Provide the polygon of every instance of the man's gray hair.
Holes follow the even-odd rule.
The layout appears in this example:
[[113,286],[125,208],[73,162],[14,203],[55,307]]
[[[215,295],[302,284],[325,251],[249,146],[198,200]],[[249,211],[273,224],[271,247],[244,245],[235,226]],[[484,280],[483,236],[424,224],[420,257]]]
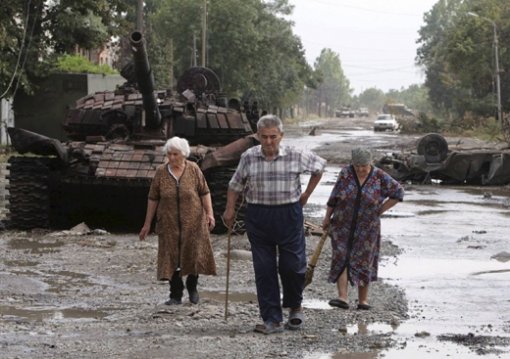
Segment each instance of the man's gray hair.
[[262,128],[272,128],[277,127],[280,132],[283,132],[283,124],[281,120],[278,116],[271,114],[270,114],[262,116],[258,121],[257,124],[257,130],[259,130]]
[[163,148],[163,153],[166,155],[169,151],[173,149],[174,150],[180,151],[182,155],[186,158],[190,155],[190,147],[188,142],[186,139],[175,136],[171,138],[165,143],[165,144]]
[[371,164],[372,159],[372,155],[370,151],[367,149],[359,147],[352,149],[352,164],[356,166],[361,166]]

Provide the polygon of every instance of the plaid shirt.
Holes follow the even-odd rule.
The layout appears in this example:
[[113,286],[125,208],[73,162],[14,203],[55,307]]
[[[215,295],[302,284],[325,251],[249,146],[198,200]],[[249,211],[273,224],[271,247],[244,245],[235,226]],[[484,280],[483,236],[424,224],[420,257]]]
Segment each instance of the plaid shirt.
[[229,190],[237,192],[242,192],[246,185],[245,195],[247,202],[251,204],[274,205],[278,205],[294,203],[298,202],[301,195],[301,187],[300,174],[305,173],[317,174],[324,171],[326,160],[309,151],[303,150],[298,150],[285,146],[280,146],[278,155],[272,160],[266,160],[262,152],[261,146],[259,145],[249,149],[243,153],[236,171],[229,183]]

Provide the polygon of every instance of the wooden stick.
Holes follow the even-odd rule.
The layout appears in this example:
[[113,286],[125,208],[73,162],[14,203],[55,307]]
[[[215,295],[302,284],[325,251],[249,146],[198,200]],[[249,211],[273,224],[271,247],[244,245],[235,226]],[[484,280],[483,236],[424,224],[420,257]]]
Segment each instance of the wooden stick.
[[232,227],[234,226],[230,226],[228,230],[227,249],[227,254],[226,275],[226,280],[225,301],[225,306],[224,315],[225,321],[227,321],[228,315],[228,307],[229,287],[230,265],[230,251],[231,243]]

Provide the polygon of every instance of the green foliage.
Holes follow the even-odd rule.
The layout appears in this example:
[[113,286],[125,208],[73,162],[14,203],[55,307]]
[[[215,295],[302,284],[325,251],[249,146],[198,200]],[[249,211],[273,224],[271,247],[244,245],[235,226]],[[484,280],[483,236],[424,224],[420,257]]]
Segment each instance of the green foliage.
[[[303,90],[305,84],[314,84],[312,70],[305,60],[301,42],[292,32],[291,23],[282,17],[292,11],[287,0],[262,1],[258,0],[216,0],[208,3],[207,17],[206,64],[218,74],[223,85],[223,89],[230,97],[241,97],[248,100],[257,100],[262,108],[271,110],[275,107],[288,106],[296,102]],[[175,0],[152,0],[151,5],[154,12],[147,17],[150,28],[150,41],[149,52],[157,83],[168,83],[172,71],[177,77],[193,64],[195,60],[200,66],[202,45],[201,38],[203,1]]]
[[372,112],[379,112],[382,110],[383,106],[386,102],[386,97],[383,91],[379,89],[375,88],[368,88],[359,95],[357,96],[357,100],[359,107],[366,107]]
[[334,116],[335,109],[339,108],[343,105],[350,104],[351,100],[351,93],[350,84],[343,71],[339,55],[328,48],[322,50],[320,56],[315,60],[314,69],[316,73],[320,74],[322,81],[317,87],[315,94],[315,100],[316,104],[319,108],[319,115],[321,115],[322,103],[326,106],[327,115]]
[[442,132],[442,125],[440,120],[435,117],[430,117],[426,115],[428,114],[423,113],[419,113],[418,117],[418,121],[415,125],[415,129],[410,126],[407,130],[407,132],[421,132],[425,133],[438,132]]
[[114,74],[118,73],[116,70],[112,69],[109,65],[105,64],[101,65],[96,65],[92,63],[88,60],[82,56],[78,55],[63,55],[57,59],[57,64],[56,69],[61,72],[78,73],[106,74]]
[[[425,24],[420,30],[418,57],[418,63],[425,67],[426,77],[425,84],[429,91],[430,100],[436,112],[447,118],[452,128],[476,128],[469,125],[472,117],[480,119],[494,117],[496,106],[495,36],[494,29],[498,39],[499,61],[501,84],[501,101],[503,112],[510,110],[510,72],[503,70],[510,68],[510,53],[507,40],[510,35],[510,3],[506,0],[439,0],[425,16]],[[482,126],[489,126],[486,121]]]
[[2,11],[0,11],[0,74],[0,88],[7,97],[12,96],[15,90],[31,91],[31,79],[46,75],[51,68],[54,54],[72,53],[76,47],[90,49],[102,46],[112,35],[127,34],[126,11],[133,12],[135,1],[111,0],[78,0],[38,1],[10,0],[2,2]]

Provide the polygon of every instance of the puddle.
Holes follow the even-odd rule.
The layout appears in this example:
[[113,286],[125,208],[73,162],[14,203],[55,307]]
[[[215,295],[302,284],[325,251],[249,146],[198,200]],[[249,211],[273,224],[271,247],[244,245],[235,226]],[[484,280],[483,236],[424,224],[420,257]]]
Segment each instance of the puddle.
[[[45,291],[53,293],[60,293],[75,286],[86,287],[93,285],[88,279],[90,275],[80,273],[62,270],[63,271],[41,271],[36,269],[32,270],[25,268],[17,263],[24,261],[16,261],[10,265],[20,269],[13,269],[8,273],[0,273],[0,279],[4,290],[8,288],[15,292],[38,292]],[[36,266],[38,262],[30,262],[30,264],[25,264],[26,267]]]
[[90,310],[78,308],[68,308],[64,309],[56,308],[42,308],[20,309],[13,306],[0,306],[0,320],[7,321],[17,321],[21,320],[32,321],[48,321],[70,319],[100,319],[104,318],[108,315],[100,310]]
[[304,299],[302,303],[303,307],[311,309],[326,310],[331,310],[332,308],[328,303],[328,301],[315,299]]
[[36,240],[31,240],[24,238],[16,238],[9,241],[8,245],[13,249],[18,250],[28,250],[32,253],[37,254],[42,254],[58,252],[60,251],[57,247],[61,247],[66,243],[58,241],[50,242],[44,241],[46,242],[40,242]]
[[86,274],[67,271],[48,271],[45,273],[49,276],[44,281],[50,286],[48,292],[56,293],[60,293],[65,291],[69,288],[73,288],[78,285],[82,288],[94,285],[88,281],[89,275]]
[[338,353],[334,354],[320,353],[315,353],[309,354],[304,356],[303,359],[374,359],[379,358],[379,352],[369,352],[357,353]]
[[363,323],[356,324],[347,326],[347,334],[354,335],[367,335],[382,334],[391,333],[395,331],[398,327],[398,325],[393,325],[382,323],[369,323],[371,324]]
[[[233,302],[240,302],[257,303],[257,295],[253,293],[229,292],[228,299]],[[200,297],[207,298],[216,301],[225,301],[225,292],[205,291],[200,291]]]

